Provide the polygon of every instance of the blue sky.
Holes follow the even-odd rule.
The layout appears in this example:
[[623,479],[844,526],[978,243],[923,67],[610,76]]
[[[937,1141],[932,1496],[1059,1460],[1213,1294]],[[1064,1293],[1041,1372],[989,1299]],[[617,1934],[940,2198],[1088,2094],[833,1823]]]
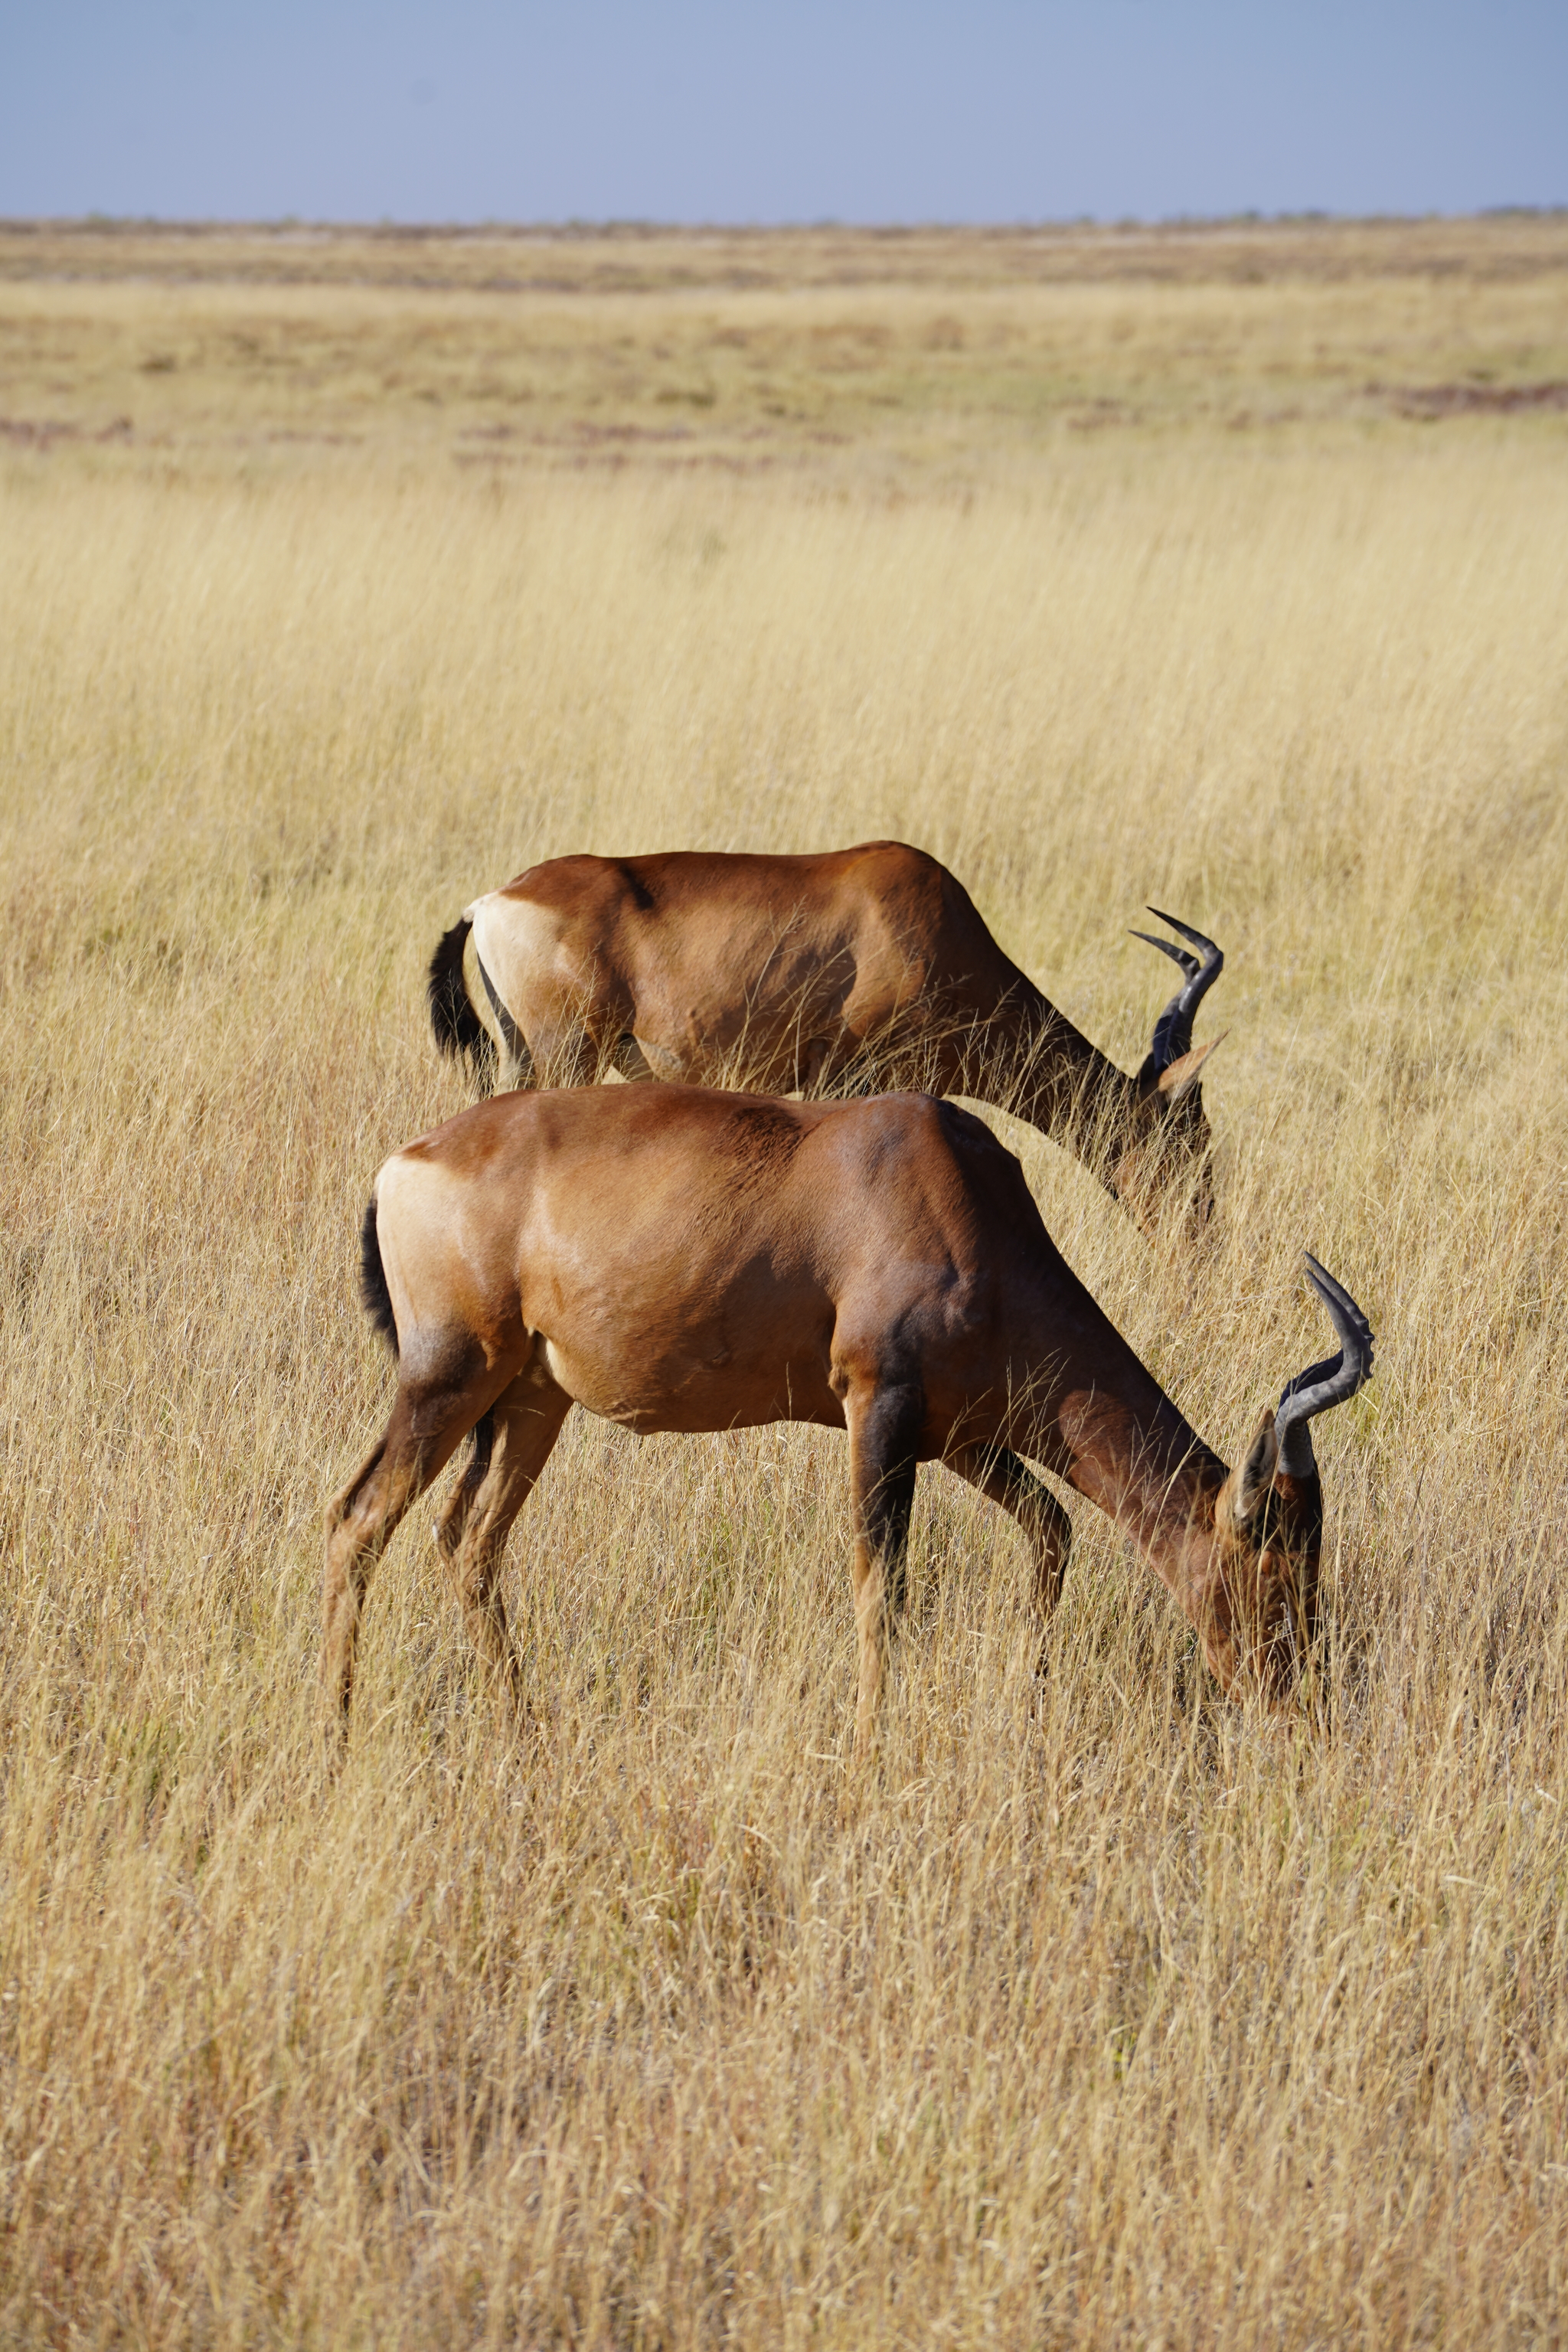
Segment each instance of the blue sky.
[[715,0],[578,0],[547,8],[513,0],[279,0],[242,7],[225,0],[0,0],[0,213],[376,220],[1000,221],[1292,210],[1428,212],[1568,201],[1568,0],[805,0],[767,7]]

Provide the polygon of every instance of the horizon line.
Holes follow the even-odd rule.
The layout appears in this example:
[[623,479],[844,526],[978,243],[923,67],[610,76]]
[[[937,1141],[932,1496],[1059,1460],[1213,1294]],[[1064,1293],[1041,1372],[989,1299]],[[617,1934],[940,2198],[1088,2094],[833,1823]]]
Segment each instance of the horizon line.
[[1317,206],[1267,211],[1250,207],[1222,213],[1177,212],[1153,215],[1083,214],[1002,219],[857,220],[837,216],[775,220],[671,219],[632,215],[571,215],[534,219],[480,218],[314,217],[289,213],[258,216],[107,213],[0,215],[0,234],[67,233],[263,234],[357,234],[374,236],[537,236],[542,237],[816,235],[837,233],[889,237],[942,235],[1057,236],[1092,232],[1106,236],[1242,228],[1418,226],[1508,219],[1557,219],[1568,215],[1568,200],[1550,203],[1499,203],[1461,210],[1342,212]]

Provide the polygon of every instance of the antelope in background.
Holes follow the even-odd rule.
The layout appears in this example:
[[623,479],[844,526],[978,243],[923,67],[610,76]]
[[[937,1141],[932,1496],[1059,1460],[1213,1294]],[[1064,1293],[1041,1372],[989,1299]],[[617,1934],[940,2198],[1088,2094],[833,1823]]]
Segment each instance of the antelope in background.
[[1224,966],[1220,949],[1185,923],[1160,915],[1199,952],[1138,932],[1183,968],[1184,984],[1159,1016],[1143,1065],[1131,1076],[1101,1055],[1000,950],[961,883],[932,857],[902,843],[879,842],[820,856],[767,856],[682,852],[619,860],[582,855],[545,862],[471,904],[437,946],[429,969],[429,1008],[437,1045],[504,1087],[586,1084],[613,1067],[626,1077],[691,1081],[777,1094],[851,1094],[901,1087],[984,1100],[1025,1119],[1072,1150],[1148,1230],[1167,1191],[1185,1193],[1200,1223],[1212,1210],[1211,1140],[1198,1076],[1213,1044],[1193,1048],[1194,1013]]
[[1024,1455],[1108,1511],[1185,1609],[1219,1682],[1283,1696],[1316,1628],[1323,1503],[1309,1425],[1370,1376],[1373,1336],[1355,1302],[1309,1257],[1309,1276],[1338,1333],[1341,1353],[1291,1381],[1233,1471],[1200,1440],[1050,1242],[1017,1160],[967,1111],[928,1097],[892,1095],[846,1104],[783,1100],[672,1086],[506,1093],[466,1112],[397,1153],[381,1169],[362,1232],[364,1301],[400,1358],[397,1392],[384,1433],[328,1511],[321,1677],[346,1733],[358,1626],[372,1570],[402,1517],[471,1432],[474,1452],[436,1528],[475,1642],[519,1708],[522,1689],[499,1587],[503,1546],[574,1402],[636,1432],[713,1432],[788,1420],[847,1429],[854,1528],[853,1580],[859,1651],[855,1753],[871,1743],[889,1619],[897,1616],[918,1464],[939,1460],[1012,1514],[1029,1541],[1041,1611],[1054,1606],[1068,1557],[1071,1522]]

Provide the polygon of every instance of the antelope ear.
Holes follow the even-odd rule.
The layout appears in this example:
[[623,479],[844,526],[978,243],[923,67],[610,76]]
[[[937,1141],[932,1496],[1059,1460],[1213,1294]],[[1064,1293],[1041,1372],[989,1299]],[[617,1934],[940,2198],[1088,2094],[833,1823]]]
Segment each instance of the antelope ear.
[[1265,1408],[1247,1456],[1237,1475],[1232,1513],[1237,1526],[1245,1526],[1252,1520],[1269,1491],[1277,1465],[1279,1450],[1273,1412]]
[[1173,1107],[1197,1084],[1204,1063],[1226,1033],[1221,1034],[1189,1051],[1171,1063],[1157,1077],[1157,1090],[1165,1099],[1167,1107]]

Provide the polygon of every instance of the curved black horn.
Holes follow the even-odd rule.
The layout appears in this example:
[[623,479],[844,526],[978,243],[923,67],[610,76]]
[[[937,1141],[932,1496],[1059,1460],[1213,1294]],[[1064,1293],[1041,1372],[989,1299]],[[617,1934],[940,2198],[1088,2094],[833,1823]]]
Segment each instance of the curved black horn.
[[1184,922],[1152,906],[1148,910],[1202,951],[1195,956],[1169,940],[1136,930],[1130,934],[1160,950],[1178,964],[1186,976],[1184,985],[1169,1003],[1155,1024],[1150,1058],[1153,1075],[1157,1076],[1191,1049],[1193,1023],[1197,1007],[1224,968],[1224,953],[1213,940]]
[[1286,1385],[1274,1423],[1279,1468],[1297,1478],[1317,1475],[1310,1426],[1310,1419],[1349,1398],[1370,1378],[1373,1366],[1373,1335],[1366,1318],[1348,1292],[1331,1277],[1310,1252],[1305,1254],[1309,1280],[1330,1317],[1342,1345],[1338,1356],[1310,1366]]

